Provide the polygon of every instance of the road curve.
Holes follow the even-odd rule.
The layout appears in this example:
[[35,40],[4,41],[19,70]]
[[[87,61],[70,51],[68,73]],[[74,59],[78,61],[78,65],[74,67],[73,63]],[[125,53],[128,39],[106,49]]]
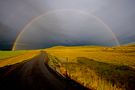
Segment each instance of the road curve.
[[1,68],[0,69],[0,90],[10,90],[8,89],[15,90],[88,90],[88,89],[74,82],[73,81],[71,85],[71,80],[64,81],[67,79],[65,79],[61,76],[60,76],[48,67],[47,63],[49,59],[48,58],[46,52],[42,51],[41,50],[41,54],[33,58],[29,61],[20,63],[14,65]]

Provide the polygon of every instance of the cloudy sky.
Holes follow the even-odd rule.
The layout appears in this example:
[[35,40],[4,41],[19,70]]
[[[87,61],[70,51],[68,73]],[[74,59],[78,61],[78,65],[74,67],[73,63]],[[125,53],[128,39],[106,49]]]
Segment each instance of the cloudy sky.
[[[0,0],[0,49],[11,49],[14,42],[16,38],[23,28],[29,23],[33,20],[33,18],[44,15],[31,24],[20,38],[18,42],[18,48],[23,47],[27,47],[27,49],[29,49],[29,45],[34,43],[33,47],[31,48],[43,48],[55,45],[95,45],[113,45],[117,44],[115,39],[114,41],[114,36],[106,29],[110,28],[117,38],[120,44],[123,44],[135,42],[135,0]],[[45,16],[44,14],[49,12],[53,12]],[[101,20],[97,20],[96,17],[99,19]],[[59,10],[64,10],[62,11]],[[102,21],[103,23],[100,22]]]

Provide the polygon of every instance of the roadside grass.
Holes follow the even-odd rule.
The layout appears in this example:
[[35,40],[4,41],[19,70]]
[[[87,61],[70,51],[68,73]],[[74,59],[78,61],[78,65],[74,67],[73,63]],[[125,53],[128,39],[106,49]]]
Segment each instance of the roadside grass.
[[65,75],[67,74],[70,78],[93,90],[134,90],[135,88],[135,48],[133,44],[132,46],[128,46],[112,47],[99,47],[89,46],[67,47],[55,47],[46,49],[47,53],[49,53],[51,65],[54,68],[62,74]]
[[[91,59],[83,57],[78,57],[77,59],[79,64],[84,66],[85,67],[86,67],[94,71],[98,77],[100,77],[99,79],[106,81],[111,84],[108,85],[111,85],[112,88],[115,84],[115,89],[117,88],[121,89],[120,88],[123,90],[131,90],[135,89],[135,70],[127,66],[123,65],[115,65],[107,63],[95,61]],[[98,86],[102,86],[102,82],[101,85]],[[102,90],[106,90],[108,89],[104,89]],[[108,88],[109,90],[111,89],[109,88]]]
[[0,60],[0,67],[5,67],[3,66],[11,65],[22,62],[28,60],[29,60],[40,53],[40,51],[38,50],[30,50],[26,51],[9,51],[11,52],[5,51],[0,53],[1,56],[3,53],[4,57]]
[[59,69],[61,65],[61,61],[58,59],[56,58],[58,57],[52,56],[48,54],[49,61],[48,64],[53,70],[55,70],[60,73],[59,70]]

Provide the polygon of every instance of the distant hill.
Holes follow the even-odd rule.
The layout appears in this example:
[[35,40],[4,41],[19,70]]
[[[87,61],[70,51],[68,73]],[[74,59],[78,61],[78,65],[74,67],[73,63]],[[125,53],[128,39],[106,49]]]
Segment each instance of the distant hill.
[[122,45],[123,46],[131,47],[135,47],[135,42],[131,43],[130,43]]

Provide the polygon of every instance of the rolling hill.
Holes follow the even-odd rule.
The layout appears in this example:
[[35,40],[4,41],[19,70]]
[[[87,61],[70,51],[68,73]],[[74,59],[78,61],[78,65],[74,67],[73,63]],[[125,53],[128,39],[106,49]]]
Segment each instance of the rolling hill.
[[[66,78],[69,78],[77,82],[85,87],[90,89],[93,90],[134,90],[135,88],[135,44],[128,44],[130,45],[126,45],[114,47],[96,46],[58,46],[50,48],[44,49],[42,49],[42,51],[46,51],[47,57],[49,58],[48,63],[49,67],[54,71],[55,71],[61,75]],[[0,67],[2,68],[8,65],[14,65],[17,63],[24,63],[24,61],[29,62],[31,59],[39,54],[41,50],[33,50],[25,51],[27,50],[23,51],[0,51]]]

